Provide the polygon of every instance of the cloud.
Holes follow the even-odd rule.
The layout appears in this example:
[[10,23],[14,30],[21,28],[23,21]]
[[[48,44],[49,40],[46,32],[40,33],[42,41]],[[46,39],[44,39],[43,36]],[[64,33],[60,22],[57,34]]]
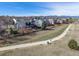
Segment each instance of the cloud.
[[[66,5],[68,4],[58,4],[49,6],[52,10],[52,11],[48,11],[47,10],[48,14],[57,15],[64,15],[71,16],[75,15],[75,16],[79,15],[78,11],[79,13],[79,4],[77,4],[73,3],[73,5],[71,2],[70,4]],[[53,9],[54,9],[55,10],[53,10]]]
[[4,15],[4,14],[8,15],[6,14],[11,15],[25,15],[29,16],[32,15],[30,16],[37,15],[61,15],[74,16],[72,15],[77,16],[79,15],[79,1],[78,3],[76,2],[72,3],[66,2],[43,2],[39,3],[41,2],[35,2],[37,3],[34,2],[30,3],[27,2],[23,3],[0,3],[0,16],[1,14]]

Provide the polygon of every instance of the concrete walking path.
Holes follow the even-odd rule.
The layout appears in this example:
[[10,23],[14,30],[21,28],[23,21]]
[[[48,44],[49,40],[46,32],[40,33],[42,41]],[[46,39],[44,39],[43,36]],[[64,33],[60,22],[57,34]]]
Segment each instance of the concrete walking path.
[[47,42],[52,43],[54,41],[59,40],[65,36],[72,25],[73,24],[70,24],[63,33],[58,36],[54,38],[43,41],[35,42],[31,43],[27,43],[23,44],[15,45],[3,47],[0,48],[0,51],[10,50],[18,48],[22,48],[34,46],[42,44],[47,44]]

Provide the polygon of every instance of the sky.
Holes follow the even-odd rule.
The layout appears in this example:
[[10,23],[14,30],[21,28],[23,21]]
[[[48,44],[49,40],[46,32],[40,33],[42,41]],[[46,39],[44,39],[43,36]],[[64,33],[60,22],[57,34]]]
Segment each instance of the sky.
[[46,16],[51,15],[64,16],[79,16],[79,2],[0,2],[0,15],[4,15],[15,16]]

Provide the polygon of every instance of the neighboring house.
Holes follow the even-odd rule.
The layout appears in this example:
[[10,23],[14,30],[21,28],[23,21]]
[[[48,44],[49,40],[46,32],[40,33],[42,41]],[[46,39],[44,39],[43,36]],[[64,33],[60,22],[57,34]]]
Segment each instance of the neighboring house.
[[20,19],[16,18],[16,19],[13,18],[15,28],[18,29],[25,28],[26,26],[26,24],[24,23],[26,23],[24,19]]
[[43,21],[40,19],[34,19],[33,23],[38,27],[42,27]]
[[52,19],[48,19],[49,26],[50,25],[54,25],[54,20]]
[[34,19],[33,21],[34,25],[38,28],[45,29],[47,26],[47,24],[45,20],[43,19]]
[[[6,21],[1,21],[0,19],[0,36],[1,36],[5,35],[7,27],[6,23],[4,22]],[[6,35],[7,35],[7,34],[6,33]]]
[[63,20],[59,18],[58,18],[54,20],[55,24],[62,24],[63,22]]

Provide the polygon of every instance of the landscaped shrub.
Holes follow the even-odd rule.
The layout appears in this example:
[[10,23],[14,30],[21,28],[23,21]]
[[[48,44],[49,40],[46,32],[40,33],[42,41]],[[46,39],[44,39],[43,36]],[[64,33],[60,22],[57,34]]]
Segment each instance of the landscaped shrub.
[[14,29],[10,28],[10,34],[18,34],[18,31],[16,30],[12,30]]
[[74,49],[76,49],[74,50],[78,49],[77,42],[76,41],[72,39],[73,40],[70,40],[68,44],[69,48]]

